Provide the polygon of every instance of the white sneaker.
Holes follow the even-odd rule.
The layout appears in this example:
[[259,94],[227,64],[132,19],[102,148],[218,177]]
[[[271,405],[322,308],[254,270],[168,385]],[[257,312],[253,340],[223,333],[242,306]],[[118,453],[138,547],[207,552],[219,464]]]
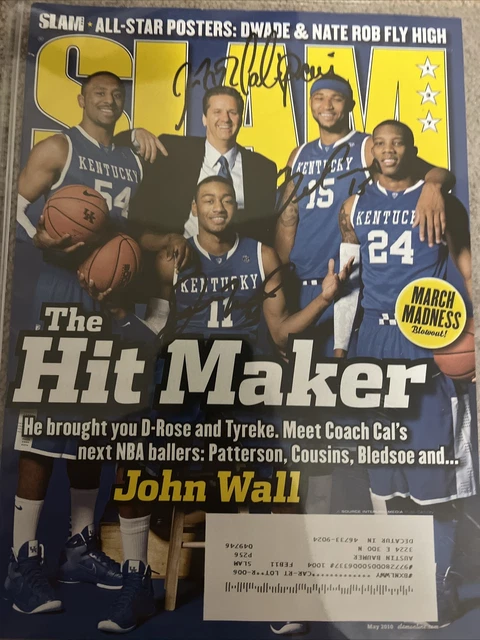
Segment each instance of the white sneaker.
[[281,622],[276,624],[277,625],[270,624],[270,628],[273,633],[277,635],[286,635],[303,634],[309,632],[309,627],[308,623],[304,622],[291,622],[289,621],[284,623]]

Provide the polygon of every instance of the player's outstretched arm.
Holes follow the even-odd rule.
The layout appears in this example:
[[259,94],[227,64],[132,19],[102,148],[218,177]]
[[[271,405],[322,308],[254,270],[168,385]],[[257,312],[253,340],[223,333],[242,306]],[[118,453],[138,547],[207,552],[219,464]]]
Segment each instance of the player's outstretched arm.
[[[295,198],[295,180],[289,179],[287,174],[288,183],[285,187],[280,205],[281,213],[277,221],[275,235],[275,248],[283,264],[288,264],[291,251],[294,244],[298,222],[299,213],[298,212],[298,203],[294,202]],[[292,168],[294,159],[297,153],[298,147],[292,151],[286,167]]]
[[360,284],[359,279],[360,249],[359,243],[351,221],[351,212],[356,198],[352,196],[345,201],[341,208],[339,215],[339,223],[342,239],[340,247],[340,264],[351,261],[351,272],[348,279],[343,288],[343,295],[335,302],[334,311],[334,357],[345,357],[347,353],[358,305]]
[[447,222],[447,226],[446,237],[450,255],[454,263],[464,280],[468,295],[472,301],[472,269],[471,258],[470,235],[468,219],[468,215],[465,209],[459,200],[452,196],[447,196],[446,202]]
[[304,309],[292,315],[288,313],[283,290],[281,274],[283,267],[277,254],[272,248],[262,245],[262,257],[265,274],[265,281],[263,311],[271,335],[278,348],[283,352],[286,347],[289,335],[301,333],[314,323],[330,305],[339,289],[342,281],[346,279],[348,274],[348,266],[340,274],[334,274],[334,264],[333,259],[329,265],[329,274],[325,280],[327,280],[324,291],[307,305]]

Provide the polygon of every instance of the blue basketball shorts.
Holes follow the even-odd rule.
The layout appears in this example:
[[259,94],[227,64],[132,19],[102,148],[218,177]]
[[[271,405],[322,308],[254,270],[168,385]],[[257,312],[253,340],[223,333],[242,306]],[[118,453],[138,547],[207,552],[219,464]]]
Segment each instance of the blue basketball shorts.
[[[468,384],[455,382],[443,375],[433,363],[424,386],[412,385],[410,393],[410,407],[404,410],[385,409],[370,418],[383,422],[398,421],[408,428],[409,436],[407,441],[376,442],[375,446],[381,447],[387,445],[391,448],[418,451],[445,449],[446,459],[459,461],[458,465],[381,465],[368,467],[372,494],[385,499],[396,497],[409,497],[419,504],[435,504],[476,495],[477,482],[474,470],[474,447],[472,443],[472,414],[470,405]],[[360,326],[356,356],[387,360],[404,359],[416,360],[431,356],[431,351],[417,347],[407,340],[393,321],[385,322],[385,314],[367,313]]]

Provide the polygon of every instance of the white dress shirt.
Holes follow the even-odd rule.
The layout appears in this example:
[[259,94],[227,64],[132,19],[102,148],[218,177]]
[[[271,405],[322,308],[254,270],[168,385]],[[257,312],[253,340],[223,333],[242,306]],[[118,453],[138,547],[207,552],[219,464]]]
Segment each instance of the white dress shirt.
[[[236,145],[226,153],[222,154],[214,148],[207,139],[205,142],[205,153],[203,162],[198,179],[197,184],[209,176],[218,175],[220,168],[218,161],[221,155],[224,155],[227,160],[234,187],[237,202],[237,206],[239,210],[244,208],[244,194],[243,179],[242,158]],[[198,221],[191,211],[190,216],[185,224],[184,231],[184,237],[189,238],[189,237],[198,235]]]

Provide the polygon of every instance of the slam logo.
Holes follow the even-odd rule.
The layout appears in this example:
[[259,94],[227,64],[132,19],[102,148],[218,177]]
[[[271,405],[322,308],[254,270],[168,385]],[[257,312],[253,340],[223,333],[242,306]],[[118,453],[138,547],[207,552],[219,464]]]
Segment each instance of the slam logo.
[[[436,37],[422,38],[409,31],[410,39],[394,46],[356,41],[349,43],[306,44],[301,58],[287,57],[287,44],[277,40],[274,52],[272,43],[257,42],[254,57],[251,44],[244,42],[227,42],[210,64],[220,72],[211,79],[215,84],[229,84],[230,79],[239,83],[238,64],[246,55],[249,77],[264,78],[264,83],[248,87],[248,125],[241,128],[237,142],[262,153],[282,167],[291,152],[299,143],[318,139],[318,125],[311,114],[308,97],[310,83],[292,79],[292,71],[300,68],[329,70],[334,60],[334,71],[351,82],[355,104],[351,116],[352,129],[370,133],[379,122],[401,113],[401,120],[412,128],[421,157],[437,166],[450,167],[448,131],[449,123],[446,45],[446,33],[442,30]],[[158,121],[158,105],[150,98],[157,90],[162,96],[162,120],[165,132],[186,135],[185,119],[179,124],[183,108],[187,112],[186,92],[194,81],[201,82],[201,73],[188,62],[188,49],[184,42],[156,41],[141,41],[136,45],[134,60],[123,44],[101,36],[73,34],[52,39],[41,46],[36,59],[36,100],[43,114],[66,127],[75,126],[81,118],[80,108],[74,109],[79,84],[68,73],[70,59],[74,51],[79,69],[89,60],[115,59],[117,72],[122,78],[131,79],[135,100],[130,121],[124,113],[117,124],[117,131],[128,130],[132,123],[155,131]],[[303,112],[301,118],[294,110],[293,91],[300,82],[304,84],[305,98],[300,108]],[[33,133],[33,144],[56,132],[36,129]],[[360,48],[368,55],[366,67],[360,68],[357,62]],[[179,94],[163,91],[163,87],[175,85]],[[272,52],[275,63],[266,66]],[[279,55],[282,59],[279,69],[276,63]],[[280,73],[281,82],[274,82]],[[301,130],[299,122],[306,122]],[[151,68],[156,70],[154,79]]]

